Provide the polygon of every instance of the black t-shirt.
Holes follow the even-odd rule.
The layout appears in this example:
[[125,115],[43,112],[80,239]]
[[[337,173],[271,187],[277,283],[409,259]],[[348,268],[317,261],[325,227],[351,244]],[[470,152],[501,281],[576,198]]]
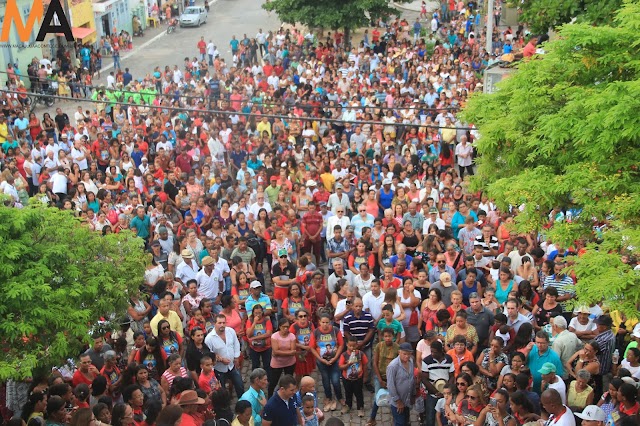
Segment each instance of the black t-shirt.
[[56,123],[57,127],[60,132],[64,129],[65,125],[65,124],[70,122],[69,119],[68,115],[65,113],[61,113],[63,114],[57,114],[54,119]]
[[[287,276],[291,279],[295,278],[296,272],[296,267],[288,260],[286,266],[282,267],[278,261],[272,268],[272,274],[274,277]],[[277,256],[277,252],[272,255]]]
[[179,181],[176,181],[175,184],[170,181],[167,181],[164,186],[164,192],[175,202],[175,198],[179,191],[179,188],[182,186]]

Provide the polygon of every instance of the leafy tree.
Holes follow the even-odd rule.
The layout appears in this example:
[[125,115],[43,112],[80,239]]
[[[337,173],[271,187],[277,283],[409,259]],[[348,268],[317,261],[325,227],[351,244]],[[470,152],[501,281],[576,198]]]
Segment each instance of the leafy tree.
[[68,212],[38,205],[21,209],[0,206],[0,334],[0,380],[25,378],[38,369],[45,369],[62,364],[67,357],[75,356],[90,337],[89,332],[101,317],[122,317],[127,307],[127,290],[136,288],[140,284],[144,273],[145,257],[141,241],[128,231],[103,237],[82,224]]
[[[349,31],[369,25],[371,21],[376,21],[380,18],[385,18],[392,15],[399,16],[400,11],[390,6],[390,2],[386,0],[272,0],[263,4],[265,10],[276,12],[282,22],[293,24],[299,23],[312,28],[344,29],[347,41]],[[400,0],[395,3],[403,3],[411,0]]]
[[[515,73],[501,83],[497,92],[472,97],[463,113],[466,120],[475,124],[481,135],[476,145],[479,153],[478,172],[472,184],[476,189],[485,188],[502,209],[512,206],[523,209],[515,219],[520,231],[544,232],[554,241],[567,247],[579,240],[587,242],[586,253],[575,260],[574,268],[578,279],[577,291],[581,301],[590,303],[604,299],[633,317],[637,317],[636,307],[640,298],[640,274],[621,262],[621,254],[640,255],[640,173],[640,115],[640,32],[640,3],[627,3],[617,14],[613,25],[596,27],[586,24],[564,25],[557,39],[544,45],[546,54],[521,63]],[[557,223],[548,231],[542,228],[548,221],[548,213],[556,206],[573,209],[578,215],[570,222]],[[607,224],[603,232],[594,233],[594,225]]]
[[623,0],[526,0],[524,1],[511,1],[512,5],[521,9],[520,21],[526,23],[534,33],[546,33],[550,28],[555,29],[563,24],[571,22],[575,17],[578,22],[582,22],[590,24],[610,24],[613,20],[615,13],[621,6]]

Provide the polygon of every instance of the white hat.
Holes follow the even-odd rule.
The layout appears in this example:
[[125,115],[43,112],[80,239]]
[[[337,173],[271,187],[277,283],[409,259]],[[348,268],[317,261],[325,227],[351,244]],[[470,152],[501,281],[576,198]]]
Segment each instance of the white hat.
[[594,421],[598,421],[605,422],[607,417],[603,409],[595,405],[589,405],[580,413],[574,413],[577,417],[583,420]]
[[392,184],[392,180],[387,178],[383,180],[382,184],[385,185],[390,185]]
[[315,181],[310,179],[310,180],[307,181],[306,184],[307,187],[313,187],[317,185]]
[[632,332],[632,336],[636,338],[640,339],[640,323],[637,323]]
[[259,281],[255,280],[251,282],[250,287],[251,288],[261,288],[262,286],[262,285]]

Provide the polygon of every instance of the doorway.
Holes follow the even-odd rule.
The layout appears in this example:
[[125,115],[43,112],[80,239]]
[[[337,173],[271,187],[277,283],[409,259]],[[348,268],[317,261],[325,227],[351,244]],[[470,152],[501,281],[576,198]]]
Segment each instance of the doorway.
[[109,18],[109,14],[106,14],[101,17],[103,32],[104,36],[110,37],[111,33],[111,27]]

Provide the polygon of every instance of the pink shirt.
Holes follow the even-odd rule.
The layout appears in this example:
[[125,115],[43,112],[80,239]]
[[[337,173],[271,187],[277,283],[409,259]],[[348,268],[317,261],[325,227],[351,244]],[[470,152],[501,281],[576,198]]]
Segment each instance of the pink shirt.
[[[277,346],[285,350],[291,347],[293,341],[295,346],[296,337],[293,333],[289,333],[285,338],[281,336],[280,332],[276,332],[271,336],[272,346],[273,347],[275,342],[277,342]],[[287,356],[276,356],[274,353],[271,358],[270,366],[273,368],[282,368],[290,366],[296,364],[296,359],[295,355]]]

